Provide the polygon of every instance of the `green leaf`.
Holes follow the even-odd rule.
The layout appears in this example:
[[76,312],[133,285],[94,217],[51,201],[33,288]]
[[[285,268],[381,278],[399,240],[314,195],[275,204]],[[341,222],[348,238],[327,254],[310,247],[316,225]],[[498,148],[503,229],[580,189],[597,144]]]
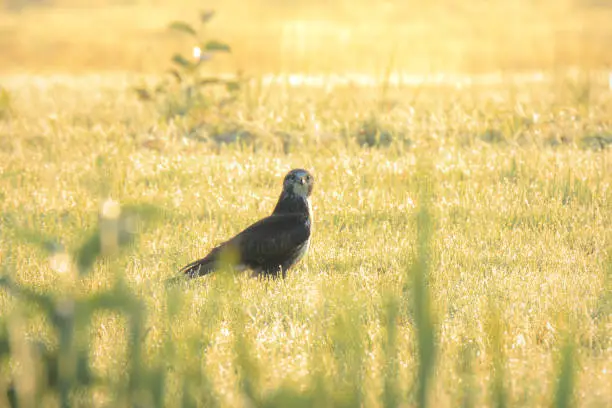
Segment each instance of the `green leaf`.
[[149,91],[145,88],[134,88],[135,93],[136,92],[139,99],[139,100],[144,101],[148,101],[152,99],[152,97]]
[[187,59],[181,55],[179,54],[175,54],[172,59],[173,62],[178,65],[184,68],[192,68],[194,65]]
[[226,83],[226,90],[231,93],[232,92],[236,92],[240,90],[240,83],[237,81],[229,81],[227,82]]
[[171,69],[167,72],[171,75],[176,79],[178,83],[182,83],[182,77],[179,72],[175,69]]
[[200,19],[202,23],[206,23],[210,20],[211,20],[215,13],[213,10],[209,10],[201,12],[200,17]]
[[51,254],[62,251],[63,248],[56,238],[46,236],[42,233],[23,228],[15,228],[15,234],[17,238],[23,241],[34,245],[39,247],[45,251]]
[[75,254],[78,270],[80,275],[83,275],[89,272],[98,257],[101,253],[101,247],[100,232],[97,227],[79,246]]
[[217,84],[221,82],[221,80],[217,78],[203,78],[197,82],[198,85],[202,85],[203,86],[208,85]]
[[197,35],[197,33],[193,27],[186,23],[181,21],[174,21],[176,22],[172,22],[169,26],[169,29],[182,32],[195,36]]
[[13,295],[19,297],[39,306],[50,318],[52,322],[55,315],[55,303],[54,298],[50,295],[44,294],[40,294],[26,287],[19,285],[6,276],[0,276],[0,287],[4,288]]
[[230,46],[224,43],[214,40],[212,40],[207,42],[203,48],[204,50],[209,51],[231,52],[231,50]]

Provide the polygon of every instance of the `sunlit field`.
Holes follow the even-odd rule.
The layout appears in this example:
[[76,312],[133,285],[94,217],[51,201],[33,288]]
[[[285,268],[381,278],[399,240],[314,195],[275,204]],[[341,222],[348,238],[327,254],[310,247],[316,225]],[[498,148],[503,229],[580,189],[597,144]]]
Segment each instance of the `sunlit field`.
[[380,76],[392,64],[394,69],[420,73],[439,72],[487,72],[499,70],[557,69],[568,66],[593,67],[609,67],[612,63],[612,27],[612,8],[606,0],[520,0],[491,2],[435,0],[425,2],[356,0],[352,1],[296,0],[291,2],[278,0],[245,1],[239,0],[183,1],[157,0],[3,0],[6,7],[0,9],[0,70],[14,72],[77,72],[106,70],[157,73],[167,68],[167,60],[177,49],[187,53],[183,35],[168,33],[168,22],[175,20],[197,22],[199,9],[215,9],[218,15],[210,23],[207,36],[228,41],[235,50],[234,56],[216,62],[210,69],[234,72],[237,68],[252,73],[306,72],[326,73],[366,72]]
[[[389,2],[378,7],[362,1],[357,6],[258,4],[210,3],[218,12],[210,24],[210,37],[229,42],[233,52],[211,62],[208,74],[245,78],[231,99],[223,86],[203,87],[200,105],[170,106],[134,91],[160,82],[173,51],[190,55],[190,41],[165,29],[172,20],[197,21],[197,5],[187,3],[181,11],[163,2],[81,6],[65,1],[34,4],[12,1],[0,14],[0,83],[0,406],[72,406],[333,407],[612,406],[612,76],[608,73],[610,37],[602,23],[605,7],[539,2],[537,14],[529,2],[480,10],[439,1],[415,11]],[[273,210],[286,172],[300,166],[314,174],[314,229],[309,255],[283,280],[260,280],[224,272],[170,287],[166,283],[181,267]],[[466,35],[469,25],[483,30]]]

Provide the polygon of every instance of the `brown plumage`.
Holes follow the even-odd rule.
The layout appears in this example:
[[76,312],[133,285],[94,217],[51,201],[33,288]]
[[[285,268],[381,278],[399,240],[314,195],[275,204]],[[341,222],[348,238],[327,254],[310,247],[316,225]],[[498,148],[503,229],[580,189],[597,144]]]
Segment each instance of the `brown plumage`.
[[182,275],[191,278],[207,275],[227,263],[235,270],[251,269],[255,274],[276,277],[285,276],[287,271],[303,257],[308,250],[312,226],[312,217],[309,197],[312,191],[314,180],[308,171],[301,169],[294,169],[287,174],[284,179],[282,192],[272,214],[250,226],[235,236],[212,249],[206,256],[187,265],[181,269]]

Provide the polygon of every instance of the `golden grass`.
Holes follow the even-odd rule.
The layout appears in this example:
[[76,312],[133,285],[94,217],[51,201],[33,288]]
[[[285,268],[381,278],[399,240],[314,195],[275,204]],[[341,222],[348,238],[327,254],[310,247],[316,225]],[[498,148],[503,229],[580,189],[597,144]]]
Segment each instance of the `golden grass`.
[[[53,7],[29,6],[19,11],[0,10],[0,70],[11,74],[0,77],[9,99],[0,95],[0,261],[3,273],[41,293],[82,298],[104,291],[122,277],[145,304],[147,329],[142,341],[146,367],[164,367],[164,404],[175,407],[188,377],[187,391],[201,406],[238,406],[276,394],[289,406],[299,399],[280,393],[296,390],[350,406],[418,405],[419,357],[416,296],[417,222],[423,177],[431,181],[431,261],[428,285],[438,346],[429,397],[430,406],[488,405],[551,406],[560,396],[556,378],[561,366],[573,367],[576,381],[574,398],[578,406],[595,407],[612,405],[612,276],[611,149],[612,103],[609,74],[599,69],[610,67],[610,10],[583,2],[519,1],[485,5],[437,0],[416,8],[404,2],[273,2],[212,1],[207,6],[218,11],[210,26],[210,36],[231,43],[234,54],[211,63],[211,73],[243,70],[256,78],[230,109],[211,109],[201,119],[219,129],[246,128],[251,140],[245,145],[219,145],[204,131],[196,142],[190,120],[162,121],[154,104],[137,102],[130,88],[157,80],[173,52],[189,53],[192,43],[165,29],[171,20],[195,21],[199,2],[95,2],[56,0]],[[283,281],[262,282],[219,275],[169,293],[161,282],[178,268],[271,210],[284,172],[295,166],[315,172],[315,230],[310,256]],[[96,223],[100,205],[108,196],[120,202],[152,202],[166,211],[156,228],[143,233],[135,250],[97,264],[90,276],[76,280],[64,255],[51,257],[24,242],[18,228],[28,228],[56,237],[71,250]],[[127,318],[100,312],[77,341],[89,341],[91,367],[103,384],[70,398],[84,406],[129,406],[125,396],[130,355]],[[0,393],[13,377],[19,389],[41,380],[29,378],[29,341],[37,338],[56,346],[49,321],[6,292],[0,290],[0,341],[5,321],[12,338],[11,359],[0,366]],[[388,146],[361,147],[360,129],[373,113],[391,141]],[[328,77],[295,77],[318,85],[292,87],[276,73],[338,74],[371,73],[373,77],[348,82]],[[401,76],[410,73],[502,71],[499,76],[458,77]],[[513,70],[546,70],[542,78],[513,76]],[[391,78],[389,89],[357,85]],[[143,393],[141,403],[152,406],[151,395]],[[45,395],[45,402],[56,406],[57,396]],[[566,67],[579,67],[577,74],[567,75]],[[403,81],[422,85],[398,86]]]
[[[610,8],[589,6],[587,2],[551,1],[532,2],[527,0],[497,3],[434,1],[417,6],[401,1],[374,2],[362,1],[347,3],[280,2],[269,0],[263,2],[209,1],[206,6],[218,11],[210,25],[209,36],[229,41],[235,51],[234,57],[217,61],[210,69],[228,72],[241,69],[248,73],[308,72],[340,73],[357,71],[381,74],[393,60],[393,69],[420,73],[457,71],[466,72],[485,72],[495,70],[538,69],[562,66],[605,67],[611,64],[609,49],[612,45],[609,21],[611,16]],[[155,72],[168,68],[168,58],[178,50],[188,54],[192,45],[181,36],[168,33],[167,26],[172,19],[196,22],[200,2],[181,2],[180,7],[169,1],[113,2],[100,1],[85,7],[76,2],[56,0],[53,6],[29,6],[18,11],[0,10],[0,70],[7,72],[77,72],[107,70]]]
[[[191,390],[202,405],[212,394],[222,406],[241,406],[245,399],[235,364],[254,365],[248,376],[262,395],[290,383],[305,391],[320,372],[324,388],[336,393],[360,391],[363,406],[381,407],[388,340],[385,312],[390,302],[397,301],[397,392],[401,405],[414,406],[417,367],[410,264],[414,261],[420,163],[424,162],[433,186],[430,209],[433,219],[432,255],[429,285],[439,346],[430,398],[431,406],[493,405],[494,366],[502,367],[509,406],[551,406],[561,347],[568,336],[576,343],[576,404],[588,408],[612,404],[612,326],[609,270],[612,233],[612,151],[583,148],[585,136],[611,134],[612,100],[605,78],[591,77],[589,83],[563,78],[528,85],[507,83],[458,89],[451,85],[390,89],[386,97],[397,102],[392,110],[379,113],[379,120],[396,138],[385,148],[361,148],[354,135],[360,123],[378,108],[376,91],[342,86],[327,94],[318,89],[269,86],[251,107],[240,101],[223,120],[255,128],[255,147],[223,146],[186,138],[182,123],[161,124],[151,106],[140,104],[126,88],[138,82],[132,75],[93,75],[69,77],[3,77],[3,82],[13,97],[13,114],[0,122],[0,258],[9,276],[44,293],[72,287],[81,297],[108,288],[120,273],[146,304],[148,330],[143,342],[147,365],[160,362],[168,341],[176,347],[172,358],[161,362],[168,370],[164,399],[170,407],[180,398],[182,374],[205,372],[208,383]],[[217,276],[180,289],[176,314],[170,315],[163,280],[214,245],[272,210],[283,174],[293,166],[311,169],[316,177],[314,238],[309,257],[283,281],[263,282]],[[97,265],[91,275],[76,284],[70,274],[58,274],[42,252],[16,239],[15,224],[56,236],[70,249],[95,222],[101,201],[109,196],[121,202],[151,202],[167,210],[157,228],[144,234],[135,252]],[[91,361],[95,373],[109,382],[91,395],[96,406],[113,405],[114,392],[126,386],[126,320],[111,314],[99,314],[91,326]],[[5,319],[29,318],[24,328],[26,337],[40,336],[54,345],[47,323],[5,292],[0,292],[0,308]],[[276,141],[272,131],[280,129],[294,135],[288,154]],[[23,362],[16,357],[2,372],[3,380]],[[499,129],[504,140],[483,136],[491,129]],[[588,99],[580,98],[579,87],[590,89]]]

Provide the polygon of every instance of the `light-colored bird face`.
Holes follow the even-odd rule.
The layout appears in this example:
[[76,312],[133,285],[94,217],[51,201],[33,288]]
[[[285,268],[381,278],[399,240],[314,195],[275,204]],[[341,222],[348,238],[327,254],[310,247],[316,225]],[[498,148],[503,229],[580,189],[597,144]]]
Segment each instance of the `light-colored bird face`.
[[284,191],[291,192],[294,194],[304,197],[309,197],[312,191],[314,180],[312,176],[308,171],[301,169],[294,169],[289,172],[285,177],[284,181],[283,186]]

